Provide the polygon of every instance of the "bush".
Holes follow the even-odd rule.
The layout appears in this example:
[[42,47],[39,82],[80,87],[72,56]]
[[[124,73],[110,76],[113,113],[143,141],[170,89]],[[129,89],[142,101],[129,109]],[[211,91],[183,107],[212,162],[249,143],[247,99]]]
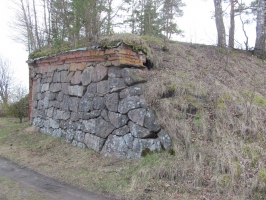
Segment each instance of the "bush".
[[20,119],[20,123],[22,123],[22,119],[28,116],[28,111],[29,107],[28,102],[28,93],[27,95],[19,100],[19,101],[9,104],[7,107],[6,113],[9,115],[13,116]]

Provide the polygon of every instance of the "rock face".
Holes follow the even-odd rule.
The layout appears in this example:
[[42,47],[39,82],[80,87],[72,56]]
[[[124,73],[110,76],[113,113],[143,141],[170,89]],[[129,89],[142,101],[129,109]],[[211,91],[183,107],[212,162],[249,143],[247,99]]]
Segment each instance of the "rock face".
[[[147,148],[151,150],[171,149],[171,140],[167,133],[160,127],[156,120],[154,112],[148,108],[143,97],[143,89],[145,85],[147,69],[140,64],[142,60],[134,61],[133,64],[122,62],[118,49],[107,49],[105,53],[109,52],[107,59],[100,59],[100,56],[104,56],[103,51],[93,51],[85,55],[93,55],[87,58],[88,61],[79,61],[77,57],[86,53],[83,52],[76,54],[76,59],[70,58],[69,64],[57,63],[53,65],[49,64],[41,66],[44,61],[38,61],[31,69],[32,91],[31,102],[31,123],[39,129],[43,133],[57,137],[61,137],[69,143],[82,148],[87,147],[101,153],[106,156],[112,156],[123,158],[140,157],[143,150]],[[129,48],[126,52],[131,52],[130,57],[139,55]],[[64,56],[67,58],[72,53],[68,53]],[[116,59],[120,59],[121,65],[119,63]],[[81,56],[81,60],[86,58]],[[116,56],[111,59],[112,55]],[[111,62],[105,60],[113,60]]]

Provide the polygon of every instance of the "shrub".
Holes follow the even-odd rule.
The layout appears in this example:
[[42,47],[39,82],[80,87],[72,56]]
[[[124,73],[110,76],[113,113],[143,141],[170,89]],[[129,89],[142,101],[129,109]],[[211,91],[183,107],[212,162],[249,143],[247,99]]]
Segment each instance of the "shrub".
[[18,101],[10,104],[7,106],[7,114],[15,117],[20,119],[20,123],[22,123],[22,119],[28,116],[28,107],[29,109],[28,102],[28,93],[26,96],[22,98]]

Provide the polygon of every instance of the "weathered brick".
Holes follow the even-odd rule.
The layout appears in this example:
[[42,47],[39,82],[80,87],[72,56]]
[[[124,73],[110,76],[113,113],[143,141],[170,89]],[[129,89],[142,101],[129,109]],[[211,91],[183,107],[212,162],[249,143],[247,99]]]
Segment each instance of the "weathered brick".
[[92,57],[84,57],[77,60],[80,62],[104,62],[105,61],[105,57],[103,56],[96,56]]
[[72,71],[76,71],[79,70],[83,71],[85,69],[86,65],[86,63],[71,63],[70,65],[70,69],[68,70]]
[[112,48],[113,49],[106,49],[105,52],[106,56],[108,54],[115,54],[116,53],[116,49]]
[[[76,58],[67,58],[65,61],[66,64],[72,64],[78,61],[77,60]],[[75,71],[74,69],[73,71]]]

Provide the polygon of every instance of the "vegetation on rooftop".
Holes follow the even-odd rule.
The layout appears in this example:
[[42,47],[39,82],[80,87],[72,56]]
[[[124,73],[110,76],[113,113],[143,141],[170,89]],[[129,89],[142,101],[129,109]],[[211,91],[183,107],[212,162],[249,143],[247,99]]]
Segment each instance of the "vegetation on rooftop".
[[74,49],[80,48],[86,46],[86,44],[77,43],[76,45],[72,45],[71,43],[66,42],[62,42],[52,46],[45,46],[29,54],[29,59],[31,59],[43,57],[51,55],[58,54]]
[[[111,36],[106,36],[99,39],[99,42],[97,42],[97,46],[104,48],[108,48],[116,46],[119,42],[124,43],[132,47],[134,51],[138,52],[139,51],[143,51],[148,57],[149,58],[153,58],[152,54],[151,49],[148,45],[157,45],[161,49],[164,45],[163,39],[152,36],[139,36],[134,34],[122,33],[120,34],[115,34]],[[67,42],[59,43],[58,44],[51,47],[46,46],[40,49],[33,52],[29,55],[29,58],[32,59],[51,55],[56,54],[62,53],[73,49],[77,49],[83,47],[89,47],[93,44],[83,40],[78,42],[74,45],[71,44]]]

